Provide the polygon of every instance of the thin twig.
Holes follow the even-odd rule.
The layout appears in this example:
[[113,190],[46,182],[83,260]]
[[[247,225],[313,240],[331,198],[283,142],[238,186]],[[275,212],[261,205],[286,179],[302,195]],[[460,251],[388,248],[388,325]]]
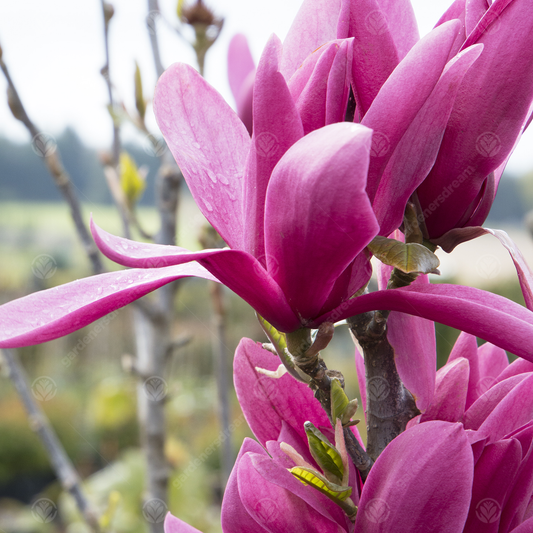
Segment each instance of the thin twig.
[[28,383],[28,377],[15,351],[6,349],[0,352],[0,358],[6,363],[10,379],[17,391],[23,403],[27,413],[30,427],[39,437],[45,447],[55,472],[62,487],[72,495],[85,521],[94,532],[100,532],[97,516],[91,504],[87,498],[81,485],[81,480],[70,459],[43,411],[34,398]]
[[[45,164],[55,183],[69,206],[72,219],[81,242],[91,263],[93,271],[96,275],[105,271],[99,252],[92,239],[88,230],[83,221],[80,204],[70,177],[64,168],[57,147],[43,145],[39,151],[43,157]],[[24,107],[5,63],[0,54],[0,67],[7,81],[8,87],[8,102],[13,115],[22,122],[31,135],[33,143],[43,142],[42,134],[29,117]]]

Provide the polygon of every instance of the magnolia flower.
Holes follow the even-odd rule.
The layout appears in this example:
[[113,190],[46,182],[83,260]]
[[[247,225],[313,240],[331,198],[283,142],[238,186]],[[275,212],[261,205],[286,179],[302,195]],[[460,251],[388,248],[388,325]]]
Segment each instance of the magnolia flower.
[[[282,441],[293,446],[309,463],[314,462],[306,448],[302,422],[309,420],[331,431],[327,418],[310,390],[287,375],[277,381],[259,373],[254,368],[259,365],[274,369],[278,360],[247,338],[240,342],[235,359],[235,386],[246,418],[258,441],[245,440],[228,484],[222,508],[222,527],[225,532],[277,531],[364,532],[386,533],[420,531],[474,532],[487,530],[526,532],[533,526],[529,504],[533,491],[533,412],[528,404],[533,384],[532,363],[519,360],[503,370],[492,385],[464,412],[468,377],[456,369],[468,367],[469,361],[459,356],[475,346],[475,338],[463,335],[456,345],[448,367],[439,374],[438,411],[447,416],[415,423],[390,443],[376,461],[363,486],[356,472],[351,477],[352,499],[359,509],[354,525],[339,511],[339,507],[310,486],[301,485],[288,470],[295,464],[283,451]],[[489,345],[479,349],[479,374],[488,377],[506,366],[503,352]],[[196,530],[169,514],[164,531],[171,533]],[[463,415],[456,407],[463,404]],[[463,377],[451,380],[452,375]]]
[[[482,0],[471,2],[457,0],[443,16],[433,31],[420,42],[411,5],[407,0],[392,3],[375,0],[366,2],[305,0],[283,45],[279,69],[286,79],[306,133],[328,124],[352,118],[374,130],[367,190],[381,227],[380,234],[386,236],[401,224],[406,203],[414,192],[425,236],[449,251],[460,242],[478,236],[469,228],[483,223],[491,207],[502,172],[513,148],[531,119],[533,96],[533,21],[528,0],[498,0],[490,4]],[[354,105],[347,107],[349,89],[353,92]],[[255,107],[262,97],[258,95],[254,99]]]

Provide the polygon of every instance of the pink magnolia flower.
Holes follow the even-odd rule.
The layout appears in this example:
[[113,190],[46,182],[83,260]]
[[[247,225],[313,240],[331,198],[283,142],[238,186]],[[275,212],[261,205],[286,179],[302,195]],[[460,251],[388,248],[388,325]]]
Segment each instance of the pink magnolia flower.
[[[355,17],[353,3],[305,2],[282,49],[276,38],[270,40],[258,66],[254,91],[254,132],[251,140],[243,124],[218,93],[189,66],[176,64],[161,77],[155,96],[155,109],[161,129],[200,208],[231,248],[193,252],[180,248],[137,243],[112,236],[93,225],[94,238],[103,252],[118,263],[141,270],[107,274],[38,293],[0,307],[0,319],[5,326],[0,332],[0,347],[21,346],[49,340],[67,334],[181,276],[195,275],[220,281],[233,290],[279,330],[289,332],[302,326],[313,327],[375,309],[390,309],[438,321],[462,329],[501,346],[524,358],[533,357],[528,347],[533,344],[533,315],[522,307],[500,297],[474,289],[447,285],[416,284],[408,288],[352,297],[367,281],[371,273],[365,246],[384,227],[395,228],[401,223],[406,200],[415,183],[381,177],[383,168],[403,168],[401,164],[378,165],[371,139],[390,124],[397,123],[390,132],[391,153],[405,162],[413,155],[408,144],[401,148],[407,130],[425,138],[413,124],[437,124],[425,102],[451,107],[459,83],[481,53],[481,45],[473,45],[458,56],[451,54],[462,30],[460,22],[448,21],[417,43],[407,2],[395,2],[390,13],[391,21],[383,31],[370,32],[368,56],[350,56],[350,48],[376,25],[367,6]],[[335,98],[326,96],[326,117],[339,115],[335,102],[344,101],[349,57],[353,65],[372,57],[371,71],[360,66],[351,70],[362,124],[333,123],[304,134],[303,116],[312,118],[310,94],[315,94],[321,71],[328,75]],[[346,39],[348,26],[353,39],[327,45],[311,62],[310,76],[300,94],[304,100],[295,102],[284,73],[293,71],[327,37]],[[378,43],[386,42],[390,53],[383,59]],[[370,27],[359,28],[362,13],[367,13]],[[321,23],[307,24],[317,19],[319,12],[324,14]],[[180,266],[196,259],[201,265]],[[301,27],[311,28],[311,32],[297,33]],[[414,174],[408,171],[404,176],[410,180]],[[418,91],[405,90],[415,84]]]
[[[279,69],[286,79],[306,133],[330,123],[344,120],[346,115],[374,130],[367,190],[381,227],[380,234],[387,235],[401,224],[406,202],[416,190],[420,211],[420,221],[425,223],[426,236],[450,251],[458,243],[476,236],[469,228],[483,223],[492,204],[499,180],[512,150],[531,119],[533,96],[533,21],[528,0],[456,1],[444,15],[431,33],[420,41],[411,5],[408,0],[393,2],[370,0],[364,2],[305,0],[283,45]],[[347,110],[348,94],[351,87],[355,105]]]
[[[353,501],[359,508],[354,526],[337,505],[309,486],[305,486],[287,470],[295,465],[280,449],[280,442],[287,442],[311,463],[311,458],[305,447],[303,421],[310,420],[318,426],[329,426],[329,421],[309,388],[286,375],[277,381],[260,374],[254,368],[259,365],[272,369],[277,366],[277,359],[265,353],[259,345],[245,338],[238,347],[235,360],[235,386],[246,418],[259,443],[249,440],[244,443],[229,481],[222,508],[222,527],[225,532],[279,531],[362,532],[461,531],[468,515],[474,474],[474,457],[466,432],[460,424],[440,421],[435,421],[417,425],[396,438],[377,460],[363,486],[354,470],[350,477]],[[167,533],[186,531],[190,528],[177,518],[168,516],[165,526]]]

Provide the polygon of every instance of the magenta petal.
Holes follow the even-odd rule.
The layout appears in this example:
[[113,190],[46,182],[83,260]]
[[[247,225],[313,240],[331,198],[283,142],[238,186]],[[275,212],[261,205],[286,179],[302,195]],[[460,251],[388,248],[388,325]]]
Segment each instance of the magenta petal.
[[164,533],[201,533],[199,530],[191,526],[185,522],[178,518],[174,516],[169,512],[165,517],[164,526]]
[[294,20],[283,44],[283,57],[281,63],[281,71],[286,79],[288,80],[304,61],[306,57],[322,45],[337,38],[337,24],[342,0],[305,0]]
[[279,284],[292,307],[304,318],[310,319],[318,314],[331,291],[337,279],[376,234],[378,228],[365,190],[371,135],[371,130],[356,124],[341,123],[329,125],[309,134],[295,144],[283,157],[274,170],[268,189],[265,220],[267,262],[268,270]]
[[525,303],[529,310],[533,310],[533,273],[530,268],[518,247],[505,231],[501,230],[494,230],[487,228],[483,228],[485,232],[494,235],[509,252],[516,268]]
[[388,29],[392,37],[396,47],[399,59],[403,59],[405,56],[418,41],[420,37],[417,23],[412,5],[410,0],[377,0],[382,13],[385,17]]
[[529,347],[533,345],[533,312],[507,299],[485,291],[468,287],[442,284],[378,291],[352,299],[312,322],[311,326],[333,319],[339,320],[367,311],[385,309],[404,312],[448,325],[475,335],[511,352],[520,357],[533,361],[533,355]]
[[481,456],[475,465],[472,498],[469,514],[464,529],[470,533],[497,533],[502,508],[508,497],[517,476],[522,458],[522,449],[519,442],[515,438],[496,442],[485,447]]
[[495,383],[497,383],[503,380],[516,375],[533,372],[533,363],[529,361],[519,358],[512,363],[502,372],[497,377]]
[[224,532],[239,533],[249,533],[252,531],[259,533],[267,531],[254,520],[247,511],[243,504],[239,493],[238,484],[238,469],[240,461],[244,454],[249,453],[254,453],[267,456],[265,450],[254,440],[246,438],[242,445],[236,460],[225,490],[222,504],[221,515],[222,528]]
[[[436,356],[435,326],[433,321],[428,320],[403,313],[392,312],[388,319],[388,338],[394,350],[396,366],[401,380],[414,397],[419,410],[425,412],[432,401],[435,390],[435,380],[437,363]],[[429,284],[428,276],[420,276],[413,284],[417,286]]]
[[355,354],[355,361],[357,374],[357,378],[362,402],[362,407],[366,421],[366,381],[364,360],[359,347],[356,347]]
[[449,62],[432,92],[397,145],[380,179],[380,183],[373,204],[380,227],[380,235],[387,235],[401,225],[405,210],[405,206],[411,195],[429,173],[437,157],[442,139],[461,81],[468,70],[481,53],[482,45],[476,45],[463,52]]
[[[371,159],[367,189],[371,200],[373,201],[378,188],[381,176],[396,147],[438,82],[448,59],[460,28],[459,21],[451,21],[435,29],[415,45],[386,81],[372,103],[371,106],[361,122],[374,130]],[[357,54],[354,43],[354,59]]]
[[485,343],[478,348],[479,376],[480,380],[478,388],[479,388],[481,393],[487,390],[495,384],[499,375],[509,366],[509,363],[506,351],[490,343]]
[[466,399],[468,390],[469,370],[469,364],[467,360],[463,358],[459,358],[452,362],[447,364],[437,372],[434,398],[430,406],[425,413],[420,416],[420,422],[425,422],[431,420],[439,420],[451,422],[460,422],[465,412]]
[[327,85],[326,110],[325,125],[344,121],[346,113],[347,104],[349,96],[351,79],[351,67],[353,59],[353,44],[352,40],[346,40],[341,45],[339,50],[334,59],[328,78]]
[[533,446],[530,445],[520,466],[520,470],[514,485],[508,498],[508,502],[502,510],[500,522],[500,531],[525,531],[529,532],[533,531],[533,523],[529,520],[529,528],[520,529],[519,525],[522,521],[529,505],[533,494]]
[[478,42],[484,45],[483,53],[465,76],[445,133],[439,155],[431,172],[419,191],[419,197],[422,205],[429,205],[439,193],[454,180],[468,174],[454,196],[454,202],[446,202],[433,211],[426,221],[430,237],[439,237],[452,228],[460,226],[459,222],[478,195],[487,176],[501,165],[512,149],[528,116],[533,94],[533,20],[528,2],[504,0],[494,3],[466,41],[464,48]]
[[533,531],[533,516],[532,518],[528,518],[525,522],[523,522],[517,527],[513,529],[513,533],[532,533]]
[[522,374],[510,377],[498,383],[485,392],[466,412],[463,419],[464,429],[470,429],[477,430],[500,403],[514,388],[531,374]]
[[349,36],[354,38],[354,48],[352,69],[355,100],[356,98],[358,116],[363,117],[370,107],[377,94],[400,60],[399,54],[388,26],[387,16],[381,8],[376,0],[359,0],[355,2],[351,2]]
[[214,89],[190,66],[179,63],[168,68],[159,80],[154,96],[154,110],[159,126],[172,153],[181,170],[200,209],[230,247],[241,248],[243,232],[242,178],[250,144],[250,138],[245,126],[219,93]]
[[305,443],[307,439],[303,426],[308,419],[317,426],[323,425],[330,426],[327,416],[320,404],[315,398],[311,389],[288,374],[278,379],[272,378],[257,372],[256,367],[265,368],[269,370],[276,370],[281,363],[278,357],[263,349],[260,344],[249,339],[243,338],[235,351],[234,368],[234,379],[236,392],[248,424],[261,444],[265,445],[268,440],[277,440],[282,427],[282,420],[290,425],[300,436]]
[[175,246],[156,245],[147,243],[141,243],[115,236],[104,231],[91,220],[91,230],[97,246],[110,259],[125,266],[136,267],[162,267],[194,261],[198,261],[221,282],[250,304],[257,312],[277,328],[283,331],[292,331],[299,327],[299,322],[288,304],[286,299],[279,286],[266,271],[259,261],[249,254],[240,250],[212,249],[194,252]]
[[[241,459],[238,469],[238,479],[239,493],[245,508],[254,519],[271,533],[307,533],[311,531],[319,531],[323,533],[339,533],[339,524],[326,516],[327,510],[335,505],[324,497],[325,502],[319,502],[319,493],[311,487],[306,487],[284,468],[271,459],[257,454],[246,454]],[[311,498],[301,498],[303,492],[312,492]],[[311,506],[305,501],[311,500]]]
[[470,0],[466,2],[465,17],[465,27],[466,35],[469,35],[474,29],[489,7],[487,0]]
[[533,394],[533,375],[529,375],[508,393],[495,408],[480,426],[478,432],[480,435],[489,437],[489,442],[494,442],[502,438],[507,434],[513,431],[533,419],[533,402],[530,401]]
[[247,78],[255,69],[255,64],[251,54],[246,36],[242,34],[236,34],[231,40],[228,49],[228,77],[231,90],[235,99],[238,100],[242,88]]
[[449,356],[448,363],[460,358],[466,358],[469,362],[469,383],[465,409],[468,409],[486,389],[480,388],[480,379],[477,341],[476,337],[463,331],[460,334]]
[[13,348],[43,343],[69,334],[122,307],[164,285],[184,277],[195,276],[217,281],[215,277],[197,263],[155,269],[136,269],[100,274],[31,294],[0,306],[0,348]]
[[274,34],[268,41],[259,63],[254,85],[254,130],[251,148],[246,165],[244,185],[244,216],[245,226],[244,249],[258,259],[264,266],[266,263],[264,244],[264,216],[266,191],[273,168],[286,151],[303,136],[302,122],[285,80],[279,70],[278,60],[281,53],[281,44]]
[[389,444],[376,461],[363,487],[356,524],[356,533],[376,533],[381,532],[410,533],[414,531],[432,531],[461,532],[468,513],[471,496],[473,476],[473,458],[471,448],[461,424],[432,421],[412,427],[401,434]]

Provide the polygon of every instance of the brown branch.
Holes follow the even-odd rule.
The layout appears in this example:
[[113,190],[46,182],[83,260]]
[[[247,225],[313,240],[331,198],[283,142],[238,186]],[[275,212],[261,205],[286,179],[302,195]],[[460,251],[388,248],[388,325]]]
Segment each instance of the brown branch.
[[367,398],[367,453],[375,461],[388,444],[396,437],[405,430],[408,421],[419,413],[412,395],[403,385],[396,369],[394,358],[394,351],[387,338],[387,312],[374,311],[352,317],[347,320],[351,330],[364,352]]
[[[315,344],[311,343],[310,332],[307,328],[303,328],[287,336],[287,345],[296,365],[306,374],[312,378],[309,386],[314,390],[316,398],[321,404],[334,427],[334,422],[331,417],[331,379],[337,378],[344,389],[344,377],[340,372],[328,369],[325,363],[314,348]],[[362,447],[349,427],[344,428],[347,451],[355,466],[359,470],[362,480],[366,480],[374,461]],[[331,338],[333,334],[333,324],[325,323],[320,326],[315,342],[321,349],[325,347],[324,339]]]
[[44,136],[35,125],[28,115],[23,105],[8,69],[0,54],[0,67],[7,81],[8,87],[8,104],[15,118],[22,122],[32,137],[32,141],[42,156],[45,164],[57,187],[69,206],[72,219],[81,242],[91,263],[93,271],[96,275],[105,271],[99,252],[88,230],[83,221],[80,204],[70,177],[64,168],[57,147],[46,144]]

